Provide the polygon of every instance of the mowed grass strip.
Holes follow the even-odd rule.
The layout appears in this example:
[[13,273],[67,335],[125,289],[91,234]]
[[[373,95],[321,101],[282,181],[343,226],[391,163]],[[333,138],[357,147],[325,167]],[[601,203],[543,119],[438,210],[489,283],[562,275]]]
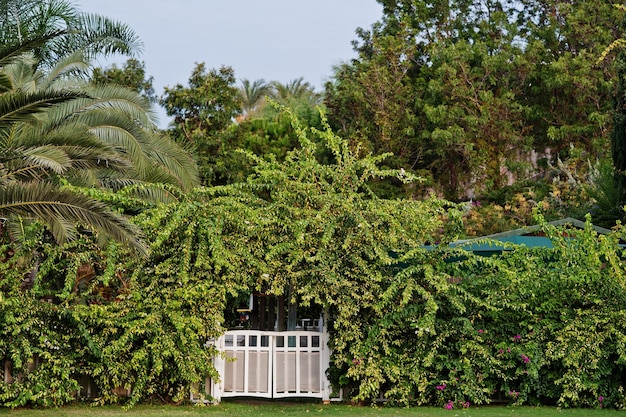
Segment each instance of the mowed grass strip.
[[245,417],[280,416],[303,417],[323,416],[334,417],[354,417],[358,416],[373,417],[401,417],[405,416],[418,417],[515,417],[522,416],[545,417],[585,417],[623,415],[624,412],[613,410],[589,409],[560,409],[552,407],[513,407],[487,406],[448,410],[443,408],[423,407],[402,408],[357,406],[342,404],[323,405],[318,403],[275,403],[271,402],[257,403],[229,402],[217,405],[201,406],[184,406],[142,405],[127,409],[117,406],[94,407],[88,406],[72,406],[50,409],[0,409],[0,416],[23,417],[110,417],[118,416],[131,417],[189,417],[196,416],[219,417]]

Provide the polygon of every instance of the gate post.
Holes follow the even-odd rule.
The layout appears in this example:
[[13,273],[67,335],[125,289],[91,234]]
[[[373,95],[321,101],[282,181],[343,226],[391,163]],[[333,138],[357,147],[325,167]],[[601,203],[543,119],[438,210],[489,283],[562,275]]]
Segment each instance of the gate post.
[[[218,353],[211,359],[214,367],[218,375],[216,379],[209,376],[205,378],[204,385],[200,382],[191,384],[190,389],[190,401],[193,403],[201,402],[206,403],[220,403],[223,391],[223,383],[221,379],[223,376],[224,364],[224,360],[221,354],[222,347],[224,346],[224,334],[216,340],[210,339],[205,343],[205,347],[208,348],[214,345]],[[88,390],[91,388],[90,384]]]
[[321,372],[320,379],[322,383],[322,400],[324,404],[330,403],[330,396],[332,392],[331,384],[327,376],[327,371],[330,365],[330,349],[328,345],[329,340],[328,325],[329,313],[326,307],[324,310],[322,321],[321,350],[320,367]]
[[224,364],[223,351],[225,343],[224,338],[224,333],[215,341],[215,344],[218,354],[214,356],[213,360],[213,364],[216,371],[217,371],[219,380],[212,378],[210,380],[210,387],[211,395],[216,403],[221,402],[222,393],[224,384],[223,377],[224,379]]

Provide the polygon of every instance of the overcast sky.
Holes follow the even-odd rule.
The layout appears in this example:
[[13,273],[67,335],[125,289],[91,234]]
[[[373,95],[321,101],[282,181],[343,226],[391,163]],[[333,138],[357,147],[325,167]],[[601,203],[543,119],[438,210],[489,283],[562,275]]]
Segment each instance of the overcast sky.
[[[355,30],[359,27],[368,28],[382,17],[382,7],[374,0],[178,0],[74,0],[78,7],[83,12],[100,14],[128,24],[144,42],[144,51],[140,57],[146,64],[147,73],[153,77],[157,94],[162,94],[164,86],[173,86],[178,83],[185,85],[196,62],[205,62],[208,69],[227,65],[232,67],[238,80],[245,79],[287,82],[302,77],[319,91],[332,73],[332,66],[354,57],[351,41],[356,39]],[[167,124],[165,115],[160,114],[162,128]],[[106,67],[109,61],[99,62]],[[124,62],[125,58],[119,58],[117,62]]]

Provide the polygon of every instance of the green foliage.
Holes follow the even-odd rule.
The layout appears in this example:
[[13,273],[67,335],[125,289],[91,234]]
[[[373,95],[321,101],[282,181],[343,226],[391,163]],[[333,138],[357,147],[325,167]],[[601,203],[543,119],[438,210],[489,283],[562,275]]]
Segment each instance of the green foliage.
[[434,404],[459,407],[469,404],[482,404],[497,400],[518,404],[557,404],[562,407],[623,407],[624,326],[623,321],[626,277],[619,242],[623,235],[621,229],[609,235],[598,235],[588,222],[584,230],[543,226],[553,243],[554,249],[535,249],[513,246],[500,256],[482,257],[461,249],[418,250],[405,256],[380,293],[373,292],[371,308],[360,298],[349,325],[343,325],[333,337],[333,367],[329,374],[335,384],[349,388],[356,399],[373,401],[382,393],[395,404]]
[[415,90],[422,86],[413,83],[411,75],[415,70],[413,35],[409,29],[403,26],[397,36],[362,33],[362,36],[367,37],[363,59],[339,66],[335,70],[335,81],[327,83],[324,103],[328,107],[330,124],[346,137],[363,147],[364,153],[382,154],[388,152],[394,153],[386,164],[396,168],[415,169],[424,152],[424,146],[420,138],[423,123],[415,117],[415,106],[419,99]]
[[136,59],[128,59],[121,68],[114,64],[110,67],[106,68],[94,68],[92,74],[91,78],[94,83],[99,85],[112,83],[126,87],[142,95],[152,102],[157,102],[157,97],[153,85],[153,76],[146,77],[145,67],[145,63]]
[[179,84],[173,87],[166,87],[163,95],[160,100],[160,104],[165,107],[167,114],[174,117],[174,121],[169,133],[174,140],[193,151],[199,166],[202,185],[208,185],[222,182],[219,173],[215,172],[214,165],[222,153],[223,144],[220,134],[233,123],[233,119],[242,112],[242,99],[238,90],[235,86],[235,80],[234,71],[229,67],[222,67],[218,70],[214,69],[208,71],[203,62],[194,68],[186,86]]
[[[336,67],[334,79],[326,85],[326,102],[331,123],[344,136],[364,144],[376,153],[394,152],[394,167],[419,172],[432,180],[429,186],[453,201],[479,197],[518,179],[536,178],[544,174],[546,166],[537,163],[544,158],[553,162],[573,145],[602,158],[606,156],[611,120],[611,98],[616,69],[598,60],[602,50],[613,41],[615,28],[619,26],[619,10],[608,3],[581,1],[574,6],[566,2],[540,1],[501,1],[475,2],[463,0],[445,2],[425,0],[381,1],[384,16],[369,30],[358,29],[359,40],[354,43],[358,58]],[[422,188],[404,190],[416,195],[424,194]]]
[[[126,250],[114,243],[103,253],[88,236],[61,247],[41,240],[43,233],[38,233],[18,252],[9,257],[1,265],[6,269],[1,283],[2,337],[0,344],[0,358],[10,362],[13,382],[0,384],[0,399],[4,406],[14,407],[28,405],[55,406],[75,400],[83,376],[90,376],[99,392],[98,403],[120,402],[119,390],[130,391],[130,397],[123,400],[130,404],[153,396],[173,401],[185,400],[190,383],[199,382],[208,376],[217,377],[210,359],[217,353],[205,342],[219,333],[223,305],[219,303],[221,289],[209,281],[195,283],[174,281],[146,276]],[[25,287],[24,273],[34,268],[39,269],[35,280],[30,287]],[[32,256],[33,247],[40,256]]]
[[454,271],[461,279],[460,286],[492,308],[471,308],[467,317],[480,334],[479,340],[490,356],[492,376],[484,383],[485,388],[496,389],[502,399],[506,398],[515,403],[556,403],[565,407],[578,407],[611,406],[621,408],[624,400],[622,392],[622,369],[623,353],[620,342],[625,330],[622,325],[624,289],[624,271],[621,259],[622,252],[618,245],[621,232],[606,236],[599,236],[589,225],[582,231],[545,227],[545,231],[552,241],[555,249],[529,249],[520,247],[497,258],[481,259],[468,254],[463,261],[454,265]]
[[[28,404],[54,405],[69,401],[71,389],[60,393],[41,390],[47,386],[77,387],[78,375],[90,375],[100,392],[100,403],[119,401],[118,389],[130,390],[130,405],[153,396],[174,401],[181,400],[190,385],[217,376],[210,359],[217,352],[205,342],[220,335],[224,329],[224,313],[229,300],[257,288],[281,295],[291,286],[295,286],[294,301],[304,306],[315,303],[327,308],[334,315],[337,355],[351,355],[349,346],[354,339],[352,318],[360,302],[364,309],[373,309],[394,261],[394,255],[415,247],[444,226],[445,219],[454,222],[454,211],[447,210],[446,203],[434,199],[426,202],[378,199],[367,186],[371,179],[394,175],[404,182],[414,180],[407,173],[378,168],[383,157],[357,158],[347,145],[329,130],[306,130],[291,118],[300,146],[286,155],[283,162],[248,155],[256,164],[247,182],[223,187],[200,188],[190,193],[174,193],[174,202],[144,207],[134,219],[149,239],[150,257],[139,261],[127,255],[123,247],[114,244],[102,251],[88,234],[62,247],[47,242],[39,229],[21,254],[7,259],[7,267],[21,259],[28,261],[20,268],[15,268],[5,277],[3,329],[13,337],[4,339],[0,356],[13,362],[15,370],[26,370],[28,359],[37,353],[42,363],[18,384],[2,384],[4,405],[13,406]],[[332,153],[334,163],[324,165],[318,161],[317,145],[308,138],[312,131]],[[121,208],[135,207],[135,201],[100,192],[93,195],[107,198]],[[19,326],[15,326],[10,310],[21,303],[29,308],[20,312]],[[50,336],[39,336],[30,323],[34,320],[45,324]],[[24,288],[24,272],[37,268],[36,281]],[[47,340],[63,340],[48,346]],[[53,371],[42,373],[54,364]]]
[[[263,159],[275,158],[279,162],[283,162],[289,152],[300,146],[298,139],[291,122],[290,117],[276,110],[275,105],[267,106],[263,111],[261,117],[246,117],[219,134],[218,138],[220,144],[218,153],[213,156],[210,169],[214,178],[215,185],[223,185],[244,182],[249,175],[253,173],[254,161],[245,154],[242,149]],[[304,104],[296,110],[299,114],[298,118],[305,126],[320,128],[322,127],[318,110]],[[317,152],[322,160],[328,159],[328,151],[319,139],[315,139],[319,144]],[[271,111],[267,107],[272,107]],[[315,116],[310,112],[315,112]],[[304,118],[300,118],[303,114]]]
[[[143,45],[133,30],[126,25],[99,15],[82,13],[73,2],[66,0],[8,0],[0,3],[0,46],[4,49],[17,45],[28,46],[37,58],[36,66],[50,67],[74,53],[78,52],[87,57],[106,56],[119,53],[130,56],[140,51]],[[46,39],[42,41],[33,46],[33,40]]]
[[252,171],[252,163],[238,150],[243,149],[263,158],[274,156],[282,161],[287,153],[299,145],[290,120],[273,103],[290,108],[301,123],[311,127],[322,128],[320,115],[316,107],[320,102],[320,97],[311,86],[300,78],[284,85],[277,82],[266,84],[263,79],[252,82],[243,79],[241,88],[234,88],[234,71],[228,67],[207,71],[203,64],[198,64],[189,80],[188,88],[178,85],[172,88],[167,88],[161,102],[170,115],[175,116],[175,120],[169,132],[170,136],[193,149],[201,168],[203,185],[225,185],[243,181]]
[[[459,213],[447,202],[435,199],[423,201],[378,198],[370,187],[374,180],[392,177],[404,182],[415,181],[412,176],[403,171],[380,168],[385,156],[358,158],[346,141],[340,139],[329,130],[313,130],[331,154],[332,163],[322,165],[317,158],[318,147],[294,119],[294,126],[301,148],[288,153],[284,161],[256,159],[255,171],[245,183],[265,201],[257,217],[263,220],[254,233],[260,240],[265,266],[256,285],[273,294],[286,294],[288,288],[293,288],[292,301],[304,306],[315,304],[324,307],[332,318],[331,343],[333,350],[333,368],[329,372],[337,376],[336,384],[344,385],[350,381],[358,384],[357,399],[374,399],[385,385],[396,384],[398,401],[406,401],[404,395],[418,374],[402,382],[410,373],[393,359],[402,348],[397,343],[408,334],[414,334],[412,323],[423,313],[429,321],[434,312],[431,292],[436,293],[446,286],[426,272],[415,271],[416,279],[410,274],[395,276],[406,261],[397,257],[417,248],[437,234],[441,240],[452,239],[457,232]],[[403,356],[407,363],[415,359],[408,354]]]
[[[611,152],[614,168],[614,182],[618,206],[623,207],[626,203],[626,179],[625,175],[626,169],[626,117],[624,107],[626,100],[626,55],[622,49],[617,57],[615,65],[617,68],[617,86],[614,99],[613,127],[611,133]],[[623,219],[623,213],[618,217]]]

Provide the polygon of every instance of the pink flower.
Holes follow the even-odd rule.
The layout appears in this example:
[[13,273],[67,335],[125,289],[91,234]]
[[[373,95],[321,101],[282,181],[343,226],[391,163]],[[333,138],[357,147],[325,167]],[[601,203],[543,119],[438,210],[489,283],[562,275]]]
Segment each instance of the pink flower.
[[444,384],[440,385],[438,385],[437,384],[436,389],[441,391],[445,390],[446,386],[445,382]]
[[604,398],[601,394],[598,398],[598,400],[601,404],[603,402]]
[[450,399],[447,404],[443,407],[448,410],[452,410],[453,408],[453,403]]
[[484,330],[483,329],[479,329],[478,332],[479,334],[483,334],[484,332]]
[[524,354],[521,354],[520,356],[524,363],[528,363],[530,362],[530,358]]

